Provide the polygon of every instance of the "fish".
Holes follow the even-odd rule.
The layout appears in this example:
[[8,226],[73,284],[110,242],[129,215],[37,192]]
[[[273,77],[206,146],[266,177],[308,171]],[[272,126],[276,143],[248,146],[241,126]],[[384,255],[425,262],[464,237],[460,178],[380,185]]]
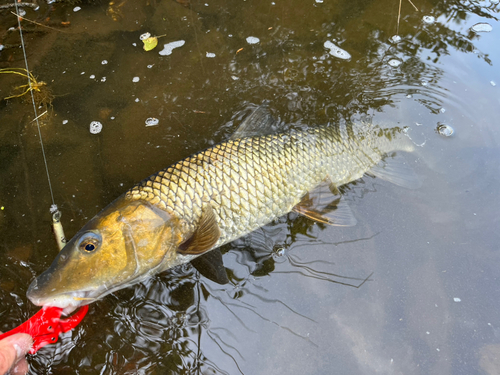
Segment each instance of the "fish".
[[150,276],[189,262],[204,275],[221,284],[229,283],[219,247],[243,236],[292,211],[320,223],[336,226],[354,226],[357,220],[339,192],[339,187],[369,174],[407,188],[414,189],[420,186],[420,180],[404,160],[397,157],[398,151],[413,152],[415,147],[402,127],[385,128],[374,124],[358,123],[339,125],[331,124],[279,132],[279,127],[266,107],[259,106],[245,119],[230,139],[186,158],[154,174],[132,187],[97,214],[74,236],[58,254],[50,267],[32,282],[27,292],[30,302],[40,306],[55,306],[70,311],[98,300],[113,292],[142,281]]

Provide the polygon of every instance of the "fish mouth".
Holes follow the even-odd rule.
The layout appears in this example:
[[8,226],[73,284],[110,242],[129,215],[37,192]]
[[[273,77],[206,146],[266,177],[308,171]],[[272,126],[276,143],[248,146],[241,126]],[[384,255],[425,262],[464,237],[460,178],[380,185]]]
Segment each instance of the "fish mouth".
[[38,296],[30,289],[27,294],[28,298],[34,305],[39,306],[50,306],[62,308],[65,315],[69,314],[75,310],[80,307],[91,303],[98,299],[98,298],[92,296],[92,291],[83,291],[64,293],[53,295],[49,297],[43,296]]

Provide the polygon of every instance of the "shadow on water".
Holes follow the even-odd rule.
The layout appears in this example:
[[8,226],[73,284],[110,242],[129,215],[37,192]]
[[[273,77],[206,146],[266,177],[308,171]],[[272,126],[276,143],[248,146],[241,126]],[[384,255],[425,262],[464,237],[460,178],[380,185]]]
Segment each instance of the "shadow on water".
[[[66,234],[72,236],[97,212],[134,183],[184,157],[228,138],[252,106],[267,100],[282,129],[361,120],[409,126],[416,143],[425,145],[413,163],[425,179],[423,189],[413,193],[391,188],[368,176],[341,189],[359,221],[355,228],[330,228],[290,214],[222,248],[230,285],[219,286],[201,277],[187,264],[95,302],[83,323],[74,331],[63,335],[57,345],[48,346],[29,359],[32,374],[229,374],[332,373],[389,373],[422,374],[496,373],[500,366],[495,360],[500,338],[495,297],[497,253],[490,249],[495,237],[482,232],[499,221],[481,197],[493,204],[498,179],[489,161],[498,157],[499,132],[484,124],[484,133],[470,125],[495,123],[488,92],[490,76],[499,56],[489,38],[499,26],[497,1],[413,1],[418,11],[404,0],[397,25],[399,1],[205,1],[125,1],[40,4],[38,11],[27,7],[23,25],[29,65],[37,80],[46,82],[54,97],[41,123],[56,199],[62,211]],[[0,328],[4,331],[21,323],[37,310],[24,297],[30,281],[48,267],[57,252],[49,229],[49,194],[31,107],[22,97],[0,101],[0,285]],[[2,1],[0,7],[0,69],[24,67],[16,19]],[[16,76],[0,73],[0,98],[11,96],[23,82]],[[452,121],[458,135],[444,141],[435,132],[437,121]],[[139,37],[144,32],[162,36],[156,50],[144,52]],[[461,304],[458,313],[448,296],[469,292],[476,306]],[[168,55],[159,54],[165,44],[182,39],[186,43]],[[348,61],[334,57],[327,41],[350,53]],[[493,25],[493,33],[471,31],[471,26],[481,22]],[[89,134],[90,121],[102,121],[102,134]],[[145,127],[145,119],[159,118],[159,126]],[[477,249],[474,254],[461,249],[464,243]],[[247,37],[260,39],[251,45]]]

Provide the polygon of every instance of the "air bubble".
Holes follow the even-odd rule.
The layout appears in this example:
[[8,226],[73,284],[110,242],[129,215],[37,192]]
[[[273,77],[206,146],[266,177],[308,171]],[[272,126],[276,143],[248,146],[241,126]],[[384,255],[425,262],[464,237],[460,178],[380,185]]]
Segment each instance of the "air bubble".
[[139,38],[140,38],[141,41],[143,41],[151,37],[151,34],[148,32],[141,34]]
[[158,53],[163,56],[167,56],[172,54],[173,49],[176,48],[183,46],[185,43],[185,41],[183,40],[178,40],[180,41],[176,41],[169,43],[165,44],[163,50],[162,50]]
[[435,17],[431,16],[424,16],[423,18],[423,22],[426,24],[433,24],[435,21]]
[[132,82],[137,83],[135,82],[139,82],[140,78],[138,77],[133,77]]
[[390,40],[393,43],[399,43],[402,39],[399,35],[395,35],[391,37]]
[[155,126],[159,124],[159,120],[156,118],[151,117],[151,118],[146,119],[145,123],[147,127],[150,126]]
[[493,29],[491,25],[487,23],[478,23],[474,25],[471,28],[472,31],[477,33],[480,32],[491,32]]
[[216,54],[214,53],[206,52],[206,57],[208,58],[212,58],[216,57]]
[[454,129],[450,126],[446,124],[440,123],[438,123],[438,125],[436,128],[437,133],[441,135],[446,137],[450,137],[454,133]]
[[324,47],[330,50],[329,54],[340,59],[347,60],[351,59],[351,55],[346,51],[337,46],[333,43],[329,41],[324,42]]
[[103,125],[98,121],[92,121],[90,124],[90,133],[95,134],[97,134],[101,132]]
[[247,43],[250,44],[256,44],[260,42],[260,39],[256,37],[250,36],[246,38]]
[[392,59],[388,61],[388,64],[393,67],[397,67],[401,65],[402,62],[400,60],[394,59]]

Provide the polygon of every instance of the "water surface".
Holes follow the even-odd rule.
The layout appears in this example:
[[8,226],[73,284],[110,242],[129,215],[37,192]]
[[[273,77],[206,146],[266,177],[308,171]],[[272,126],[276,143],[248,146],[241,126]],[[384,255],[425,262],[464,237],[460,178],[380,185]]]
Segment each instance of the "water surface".
[[[244,1],[122,1],[110,6],[106,1],[76,6],[60,3],[27,10],[26,17],[56,29],[48,29],[23,21],[29,66],[39,81],[45,81],[55,97],[40,121],[55,198],[62,212],[65,231],[70,238],[95,214],[136,182],[182,158],[230,137],[248,108],[268,100],[270,110],[287,128],[362,120],[386,126],[407,126],[418,151],[406,157],[422,180],[422,187],[411,191],[368,176],[342,189],[359,223],[353,228],[324,227],[292,213],[222,249],[231,284],[222,287],[198,275],[188,264],[91,304],[90,312],[79,327],[29,358],[32,374],[372,374],[500,374],[500,312],[498,236],[500,131],[498,127],[499,89],[499,5],[492,1],[413,1],[418,10],[403,0],[398,27],[398,1]],[[4,331],[20,324],[39,309],[24,297],[30,281],[48,267],[58,252],[50,230],[50,196],[32,106],[20,98],[0,101],[0,329]],[[18,32],[6,30],[18,21],[7,11],[1,11],[0,68],[24,67]],[[7,97],[24,81],[19,77],[1,74],[0,97]],[[140,35],[147,32],[160,37],[155,50],[144,52]],[[454,130],[448,138],[437,131],[444,123]],[[99,134],[89,132],[92,120],[103,124]],[[176,42],[168,55],[164,46]]]

